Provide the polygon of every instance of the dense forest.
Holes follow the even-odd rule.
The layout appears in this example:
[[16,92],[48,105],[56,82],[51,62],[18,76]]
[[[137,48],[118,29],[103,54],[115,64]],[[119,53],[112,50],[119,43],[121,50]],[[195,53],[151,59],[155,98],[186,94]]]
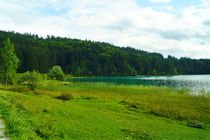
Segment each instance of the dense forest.
[[66,38],[57,37],[53,36],[48,36],[45,38],[32,34],[23,34],[11,32],[0,31],[0,47],[3,47],[3,42],[9,38],[14,45],[16,53],[21,62],[18,71],[19,73],[25,72],[28,70],[32,71],[34,69],[39,71],[42,73],[47,73],[49,69],[53,66],[58,65],[62,68],[65,73],[70,74],[77,76],[117,76],[140,75],[160,75],[183,74],[210,74],[210,59],[198,59],[182,58],[178,59],[174,57],[170,56],[164,58],[162,54],[156,53],[150,53],[145,51],[139,50],[129,47],[118,47],[108,43]]

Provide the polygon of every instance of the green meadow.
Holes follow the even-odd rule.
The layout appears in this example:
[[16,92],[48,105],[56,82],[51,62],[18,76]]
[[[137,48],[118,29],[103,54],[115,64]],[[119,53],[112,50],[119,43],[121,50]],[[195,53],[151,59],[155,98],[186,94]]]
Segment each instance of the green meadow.
[[[154,139],[185,140],[210,140],[210,101],[209,94],[197,96],[188,94],[188,90],[181,90],[169,88],[149,86],[139,86],[119,85],[100,83],[87,83],[89,82],[80,83],[60,82],[51,80],[44,81],[36,88],[32,90],[24,86],[0,86],[0,114],[6,125],[6,136],[13,140],[32,139],[53,139],[82,140],[86,139],[95,140],[130,140],[135,139],[150,140]],[[203,128],[196,128],[192,126],[195,124],[201,124]]]

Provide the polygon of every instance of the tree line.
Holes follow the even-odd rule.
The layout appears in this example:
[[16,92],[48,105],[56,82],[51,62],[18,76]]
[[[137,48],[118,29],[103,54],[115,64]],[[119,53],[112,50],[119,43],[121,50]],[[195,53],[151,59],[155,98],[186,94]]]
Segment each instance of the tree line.
[[[48,36],[45,38],[32,34],[22,34],[14,32],[10,32],[0,31],[0,48],[4,47],[4,42],[8,37],[15,46],[15,51],[20,62],[18,69],[18,73],[23,73],[27,71],[31,71],[36,70],[42,73],[47,73],[49,69],[56,65],[61,67],[65,74],[70,74],[76,76],[120,76],[143,75],[162,75],[185,74],[210,74],[210,59],[193,59],[184,57],[179,59],[172,56],[169,56],[165,59],[162,54],[156,53],[152,53],[140,50],[135,49],[130,47],[121,47],[115,46],[109,43],[75,39],[58,37],[52,36]],[[2,60],[0,59],[0,65]]]
[[17,78],[16,76],[16,72],[18,68],[18,63],[19,65],[20,61],[16,55],[15,51],[14,44],[13,45],[8,37],[7,41],[5,41],[3,42],[4,46],[0,48],[0,84],[2,84],[2,83],[6,85],[11,84],[19,84],[26,85],[30,88],[33,89],[38,86],[38,83],[42,80],[46,80],[47,77],[47,79],[52,80],[58,80],[63,81],[64,79],[64,74],[60,66],[54,66],[51,70],[50,68],[46,78],[46,75],[41,75],[38,71],[34,70],[31,72],[28,71],[22,74],[22,76]]

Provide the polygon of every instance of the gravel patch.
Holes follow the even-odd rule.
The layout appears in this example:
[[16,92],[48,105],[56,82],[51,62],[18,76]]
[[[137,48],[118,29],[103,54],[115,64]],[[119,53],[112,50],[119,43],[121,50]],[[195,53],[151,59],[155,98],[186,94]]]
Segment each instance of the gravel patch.
[[5,132],[4,134],[5,126],[3,123],[4,122],[0,120],[0,140],[7,140],[9,139],[5,137]]

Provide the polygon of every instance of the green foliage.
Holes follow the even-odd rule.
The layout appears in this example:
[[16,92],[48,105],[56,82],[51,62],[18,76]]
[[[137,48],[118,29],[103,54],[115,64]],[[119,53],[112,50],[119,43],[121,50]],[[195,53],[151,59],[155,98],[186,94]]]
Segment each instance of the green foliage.
[[13,44],[11,44],[10,40],[8,37],[7,41],[4,42],[4,47],[0,47],[0,82],[7,84],[5,85],[10,84],[14,84],[15,80],[15,77],[16,71],[18,67],[19,62],[20,62],[17,56],[16,57],[15,49]]
[[64,92],[62,92],[61,95],[56,97],[58,99],[64,100],[68,100],[73,99],[73,98],[72,94],[66,91]]
[[39,72],[38,72],[34,70],[31,72],[28,71],[22,75],[21,80],[20,78],[21,83],[26,85],[31,89],[33,89],[37,87],[39,82],[40,82],[41,79],[42,81],[42,77]]
[[[128,140],[141,139],[157,139],[178,140],[182,139],[186,140],[197,139],[207,140],[210,139],[210,122],[209,118],[210,112],[210,99],[203,96],[195,96],[184,94],[188,91],[167,88],[155,87],[133,86],[119,85],[100,83],[73,83],[66,85],[62,82],[58,81],[43,81],[40,86],[42,89],[36,89],[29,92],[38,92],[39,96],[27,94],[29,91],[16,92],[8,91],[6,86],[2,86],[0,89],[0,113],[7,127],[6,134],[10,139],[68,139],[75,139],[79,140],[86,139],[96,140],[101,139],[130,139]],[[63,93],[69,93],[75,98],[73,100],[65,102],[54,98],[59,96]],[[189,124],[194,123],[200,123],[204,125],[203,119],[204,115],[206,119],[206,126],[202,129],[189,127]],[[13,87],[17,90],[17,86],[10,86],[11,90]]]
[[158,116],[162,116],[173,119],[180,120],[186,120],[190,122],[195,120],[202,121],[209,120],[206,122],[210,123],[210,120],[207,118],[210,118],[210,98],[206,98],[203,96],[197,96],[189,95],[187,90],[179,90],[168,88],[162,88],[151,86],[146,87],[144,86],[138,86],[118,85],[102,83],[92,83],[86,82],[84,83],[72,83],[68,85],[54,85],[53,83],[49,83],[46,85],[40,85],[40,88],[47,90],[58,91],[62,92],[71,90],[74,96],[85,96],[101,98],[111,99],[126,103],[129,108],[145,109],[150,113]]
[[48,75],[47,75],[49,79],[54,79],[62,81],[64,80],[64,74],[60,66],[54,66],[53,68],[49,70]]
[[185,74],[210,74],[210,59],[198,59],[182,58],[178,59],[172,56],[168,56],[168,58],[164,58],[162,54],[156,53],[151,53],[144,51],[128,47],[120,47],[110,44],[102,42],[95,42],[93,41],[65,38],[49,36],[45,39],[36,35],[26,34],[21,34],[12,32],[8,32],[0,31],[0,48],[3,44],[2,40],[6,40],[8,36],[15,45],[15,49],[18,57],[21,61],[20,68],[19,66],[18,72],[22,73],[28,70],[31,71],[34,69],[42,73],[47,73],[49,69],[56,65],[60,66],[65,73],[70,74],[76,76],[120,76],[143,75],[162,75]]

